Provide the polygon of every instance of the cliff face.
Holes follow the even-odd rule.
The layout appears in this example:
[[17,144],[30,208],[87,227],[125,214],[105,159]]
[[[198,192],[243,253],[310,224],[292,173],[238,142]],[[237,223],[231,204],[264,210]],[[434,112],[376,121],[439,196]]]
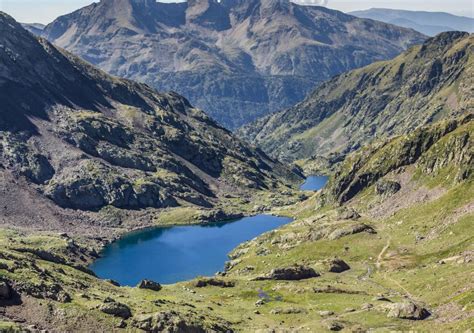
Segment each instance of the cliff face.
[[[264,154],[249,147],[177,94],[161,94],[145,85],[112,77],[66,52],[56,48],[43,39],[36,39],[6,14],[0,14],[0,96],[2,103],[0,110],[0,172],[6,177],[26,181],[24,191],[37,190],[34,195],[50,206],[49,198],[58,207],[94,211],[110,206],[124,209],[161,208],[188,205],[211,208],[225,195],[243,195],[299,181],[299,176]],[[13,203],[15,194],[7,191],[2,200],[9,208]],[[7,189],[10,184],[6,181],[1,184]],[[23,213],[28,215],[28,208],[23,206]],[[25,203],[20,202],[15,210]]]
[[268,153],[288,161],[319,156],[328,158],[334,153],[344,155],[375,139],[410,132],[420,126],[437,120],[474,111],[472,84],[473,68],[473,37],[466,33],[451,32],[441,34],[389,61],[375,63],[366,67],[343,74],[322,84],[301,103],[293,107],[262,119],[241,129],[239,135],[260,146]]
[[114,75],[145,82],[162,91],[173,90],[185,96],[227,128],[234,129],[273,111],[288,107],[302,100],[315,85],[339,73],[377,61],[394,57],[409,46],[424,41],[424,36],[414,31],[370,20],[361,19],[321,7],[296,5],[287,1],[254,0],[250,1],[222,1],[200,0],[168,4],[151,1],[125,0],[104,0],[57,19],[45,28],[43,36],[55,44],[68,50]]
[[371,145],[358,151],[346,159],[334,176],[326,191],[329,196],[337,202],[344,203],[350,200],[369,187],[377,183],[377,181],[392,172],[414,165],[421,174],[436,176],[443,170],[448,169],[452,177],[448,182],[457,183],[472,178],[474,167],[474,144],[472,136],[474,132],[474,115],[473,114],[458,120],[449,120],[433,125],[420,128],[412,133],[389,140]]

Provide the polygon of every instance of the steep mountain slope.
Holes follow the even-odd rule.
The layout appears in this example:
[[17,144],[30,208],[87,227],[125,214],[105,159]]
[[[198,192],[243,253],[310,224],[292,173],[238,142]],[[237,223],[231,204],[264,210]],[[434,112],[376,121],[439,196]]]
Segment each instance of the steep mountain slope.
[[371,9],[351,12],[348,14],[358,17],[371,19],[413,29],[429,36],[434,36],[442,32],[451,31],[457,31],[474,32],[474,19],[472,18],[453,15],[448,13],[438,12],[411,11],[379,8],[373,8]]
[[[4,13],[0,17],[0,135],[0,166],[2,195],[0,201],[4,209],[0,222],[8,224],[31,224],[39,227],[52,226],[66,218],[71,219],[68,208],[87,212],[98,211],[107,207],[127,210],[189,206],[212,208],[223,198],[250,197],[257,192],[288,185],[301,180],[299,176],[259,151],[254,150],[234,137],[199,110],[192,107],[187,100],[176,94],[160,94],[145,85],[112,77],[64,51],[57,49],[43,39],[37,39]],[[79,212],[75,217],[84,217]]]
[[194,0],[183,3],[162,3],[151,0],[103,0],[57,19],[46,27],[43,35],[55,44],[68,50],[112,74],[148,83],[160,90],[173,90],[189,98],[191,102],[206,111],[209,115],[228,128],[234,129],[272,111],[293,105],[302,100],[316,84],[339,73],[377,61],[394,57],[409,46],[424,41],[424,36],[414,31],[370,20],[361,19],[321,7],[296,5],[287,0]]
[[[77,253],[88,253],[84,247],[63,235],[39,235],[26,237],[18,232],[0,230],[0,306],[8,302],[4,312],[7,322],[2,326],[34,325],[39,329],[99,331],[194,332],[224,332],[287,331],[291,332],[378,331],[462,332],[469,331],[474,322],[472,266],[474,261],[474,177],[474,119],[472,115],[420,128],[410,134],[377,143],[355,153],[347,158],[327,189],[296,205],[278,209],[274,213],[294,216],[294,222],[241,245],[231,253],[226,272],[211,279],[203,278],[164,287],[159,291],[118,287],[111,281],[103,281],[77,268]],[[19,324],[11,323],[14,318]]]
[[24,28],[34,34],[39,36],[40,35],[42,34],[45,27],[45,25],[38,23],[22,23],[23,28]]
[[320,156],[333,159],[332,153],[345,154],[376,138],[408,133],[419,126],[444,118],[471,112],[474,108],[474,94],[472,79],[474,74],[473,57],[473,37],[466,33],[456,32],[442,33],[392,60],[377,63],[338,76],[320,86],[301,103],[293,107],[262,119],[242,129],[239,135],[262,147],[266,152],[286,160],[295,160]]

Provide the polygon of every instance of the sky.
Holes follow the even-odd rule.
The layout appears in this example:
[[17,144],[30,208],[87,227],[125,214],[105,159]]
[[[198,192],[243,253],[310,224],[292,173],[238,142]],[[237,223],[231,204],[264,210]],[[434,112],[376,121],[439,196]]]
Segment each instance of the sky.
[[[458,15],[474,17],[474,0],[394,0],[390,1],[386,0],[299,0],[311,3],[327,3],[327,7],[347,12],[348,11],[366,9],[375,7],[380,8],[388,8],[414,10],[435,11],[443,11]],[[59,16],[73,11],[96,1],[90,0],[0,0],[0,10],[12,15],[17,21],[27,23],[49,23]],[[160,0],[164,2],[176,2],[176,0]]]

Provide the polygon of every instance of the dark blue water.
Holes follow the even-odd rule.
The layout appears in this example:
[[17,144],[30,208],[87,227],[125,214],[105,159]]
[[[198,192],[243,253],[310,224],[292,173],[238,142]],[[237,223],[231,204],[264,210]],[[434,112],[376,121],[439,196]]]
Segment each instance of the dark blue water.
[[321,189],[325,186],[328,181],[328,177],[324,176],[309,176],[304,183],[300,188],[301,190],[306,191],[317,191]]
[[102,253],[102,257],[93,263],[90,268],[100,277],[106,279],[112,279],[123,285],[133,286],[143,279],[150,279],[160,283],[167,284],[188,280],[200,276],[212,276],[217,272],[223,270],[228,253],[240,244],[270,230],[291,222],[290,218],[263,215],[253,216],[226,223],[218,223],[204,226],[200,225],[192,226],[179,226],[156,228],[130,234],[123,238],[107,246]]

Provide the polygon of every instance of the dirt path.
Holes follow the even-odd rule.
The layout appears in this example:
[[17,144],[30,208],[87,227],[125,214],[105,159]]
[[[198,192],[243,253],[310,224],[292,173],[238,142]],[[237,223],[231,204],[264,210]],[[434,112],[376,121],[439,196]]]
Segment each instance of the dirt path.
[[389,238],[386,244],[379,254],[377,258],[376,265],[377,269],[380,269],[381,265],[381,260],[382,260],[385,253],[387,251],[391,244],[391,238]]
[[[408,298],[413,299],[414,299],[414,296],[404,287],[396,280],[390,277],[387,271],[383,273],[383,278],[393,283],[394,284],[403,291]],[[376,263],[377,270],[380,270],[382,263],[383,258],[385,255],[391,244],[391,238],[389,238],[386,244],[378,255]]]

